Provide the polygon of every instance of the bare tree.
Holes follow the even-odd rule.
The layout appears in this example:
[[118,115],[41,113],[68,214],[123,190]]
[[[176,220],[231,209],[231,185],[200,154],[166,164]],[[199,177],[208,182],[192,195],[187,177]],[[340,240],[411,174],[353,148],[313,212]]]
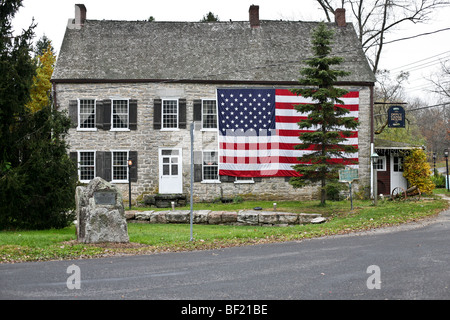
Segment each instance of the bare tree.
[[435,75],[430,79],[429,80],[433,85],[434,83],[434,88],[432,92],[436,93],[445,101],[450,101],[450,63],[448,60],[446,61],[441,62],[441,72]]
[[324,11],[328,21],[332,21],[334,14],[336,8],[349,8],[355,20],[355,27],[365,53],[374,73],[378,71],[379,62],[381,57],[383,48],[386,42],[386,35],[400,25],[406,22],[419,23],[427,22],[431,18],[431,14],[437,9],[450,4],[448,0],[359,0],[316,0]]
[[403,83],[409,78],[409,73],[405,72],[402,72],[393,79],[393,78],[388,70],[379,70],[377,80],[378,85],[375,89],[375,101],[378,101],[374,106],[375,134],[381,134],[388,124],[388,120],[387,116],[389,107],[393,104],[405,101],[403,89]]

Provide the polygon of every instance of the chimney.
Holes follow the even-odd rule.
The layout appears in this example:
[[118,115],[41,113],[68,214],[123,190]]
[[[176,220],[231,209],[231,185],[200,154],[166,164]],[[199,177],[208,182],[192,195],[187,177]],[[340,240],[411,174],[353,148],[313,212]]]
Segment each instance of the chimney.
[[84,24],[86,19],[86,12],[87,12],[86,8],[84,4],[75,4],[75,27],[81,28]]
[[251,5],[249,9],[249,19],[251,28],[258,28],[260,27],[259,12],[259,6],[255,5]]
[[343,8],[337,8],[335,11],[335,21],[338,27],[345,27],[346,25],[345,9]]

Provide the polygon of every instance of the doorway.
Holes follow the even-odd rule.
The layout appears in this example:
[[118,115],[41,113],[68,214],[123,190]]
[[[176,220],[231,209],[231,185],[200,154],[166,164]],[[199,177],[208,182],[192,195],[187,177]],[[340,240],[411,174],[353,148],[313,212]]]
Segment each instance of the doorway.
[[164,194],[182,194],[182,148],[159,148],[159,193]]

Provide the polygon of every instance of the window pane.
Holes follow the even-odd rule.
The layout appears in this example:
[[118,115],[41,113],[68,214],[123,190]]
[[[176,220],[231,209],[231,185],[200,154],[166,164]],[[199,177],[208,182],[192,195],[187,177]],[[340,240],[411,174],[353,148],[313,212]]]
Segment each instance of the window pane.
[[95,172],[94,152],[80,152],[79,156],[80,156],[79,168],[80,170],[80,175],[79,179],[82,181],[88,180],[92,180],[94,178]]
[[170,150],[161,150],[161,154],[164,155],[177,155],[179,154],[179,150],[174,150],[168,149]]
[[80,99],[79,102],[79,116],[80,122],[79,127],[82,128],[95,128],[95,100],[93,99]]
[[163,128],[178,128],[178,101],[176,100],[163,100],[162,115],[162,124]]
[[120,114],[127,114],[128,112],[128,101],[126,100],[113,100],[113,113]]
[[113,120],[112,127],[115,128],[128,128],[128,100],[113,100],[112,105],[112,116]]
[[178,175],[178,165],[174,164],[172,164],[172,170],[171,174],[174,175]]
[[170,166],[168,165],[163,165],[163,175],[169,175],[170,173]]
[[203,104],[202,111],[203,111],[202,115],[203,119],[203,128],[217,128],[217,116],[216,101],[214,100],[203,100]]
[[217,171],[217,167],[215,166],[204,166],[204,180],[217,180],[218,178]]
[[206,180],[218,180],[218,153],[214,151],[206,151],[204,152],[203,153],[203,179]]
[[128,152],[113,152],[113,180],[128,180],[128,168],[127,166]]

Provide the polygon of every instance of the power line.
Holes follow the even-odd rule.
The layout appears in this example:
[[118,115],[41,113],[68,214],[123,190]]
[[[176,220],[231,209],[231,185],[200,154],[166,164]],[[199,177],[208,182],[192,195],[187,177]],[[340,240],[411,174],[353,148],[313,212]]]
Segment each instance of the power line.
[[[450,105],[450,102],[446,102],[448,103],[444,103],[430,106],[421,107],[412,109],[405,109],[405,112],[415,111],[419,110],[428,109],[430,108],[444,106],[444,107]],[[387,115],[385,114],[387,113],[383,113],[381,114],[375,114],[374,117],[383,116]],[[392,103],[393,105],[396,103]]]
[[446,51],[446,52],[441,53],[433,56],[416,61],[399,67],[393,68],[392,67],[391,71],[394,70],[401,69],[408,66],[413,65],[417,63],[431,59],[445,54],[450,53],[450,51]]
[[384,44],[388,44],[400,41],[407,40],[423,36],[428,35],[429,35],[440,32],[445,31],[446,31],[450,30],[450,28],[443,28],[445,29],[440,29],[435,31],[419,34],[414,36],[401,38],[394,40],[386,42],[384,42]]

